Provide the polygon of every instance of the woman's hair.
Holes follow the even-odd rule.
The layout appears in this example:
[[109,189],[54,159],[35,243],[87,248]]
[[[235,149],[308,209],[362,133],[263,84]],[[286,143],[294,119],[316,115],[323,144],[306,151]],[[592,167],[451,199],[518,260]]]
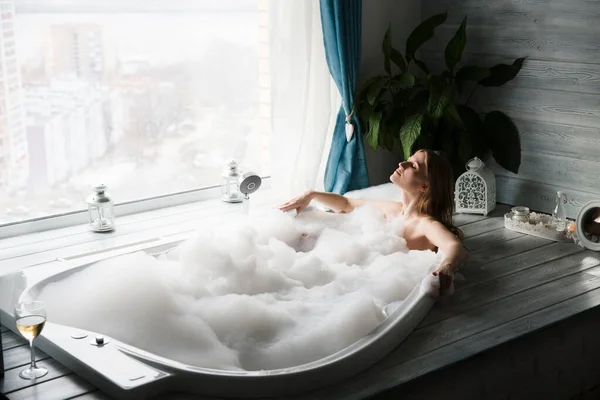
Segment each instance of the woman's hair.
[[453,188],[454,184],[452,168],[449,162],[444,158],[433,151],[427,149],[423,149],[418,151],[426,153],[427,188],[418,201],[416,208],[421,215],[427,215],[434,218],[441,223],[462,242],[463,236],[462,231],[452,224],[453,204]]

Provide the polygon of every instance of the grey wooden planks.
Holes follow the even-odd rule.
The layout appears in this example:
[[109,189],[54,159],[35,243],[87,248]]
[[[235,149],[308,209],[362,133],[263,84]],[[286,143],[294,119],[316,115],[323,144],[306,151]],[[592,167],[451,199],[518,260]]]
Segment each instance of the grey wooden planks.
[[474,92],[471,102],[483,111],[490,110],[502,110],[512,117],[524,120],[533,120],[551,123],[565,124],[584,127],[600,128],[600,110],[596,107],[600,106],[600,97],[596,94],[576,93],[530,88],[505,86],[492,88],[479,88]]
[[489,247],[484,249],[469,252],[465,268],[460,269],[462,273],[470,273],[474,268],[524,252],[554,243],[546,239],[528,235],[520,236],[520,237],[496,243]]
[[2,333],[3,349],[6,350],[10,349],[14,347],[20,346],[27,343],[27,341],[23,338],[12,332],[8,331]]
[[[528,205],[530,200],[540,211],[551,212],[549,202],[539,196],[547,197],[550,189],[547,185],[573,191],[577,199],[600,198],[600,178],[596,172],[600,166],[598,155],[600,150],[600,111],[600,26],[597,22],[600,16],[600,5],[597,1],[575,0],[567,2],[560,0],[425,0],[421,4],[423,18],[448,10],[448,18],[445,24],[436,29],[434,38],[423,47],[422,56],[426,62],[434,65],[437,71],[444,63],[444,52],[447,42],[454,34],[465,15],[468,16],[467,43],[463,57],[465,64],[492,65],[513,60],[518,57],[528,57],[517,78],[500,88],[477,88],[468,104],[481,111],[495,109],[505,112],[514,119],[520,131],[523,151],[523,163],[517,176],[498,168],[493,171],[504,178],[498,180],[498,201]],[[539,195],[529,183],[533,182],[542,190]],[[569,213],[573,217],[576,211],[571,209]]]
[[8,393],[41,383],[70,373],[70,371],[56,360],[51,359],[47,359],[37,363],[38,366],[42,366],[47,368],[49,372],[44,376],[33,381],[20,378],[19,373],[24,368],[15,368],[6,371],[3,380],[0,380],[0,393]]
[[112,398],[100,391],[95,391],[89,393],[74,397],[70,400],[109,400]]
[[459,213],[461,214],[457,214],[453,215],[453,223],[457,226],[461,227],[460,226],[471,223],[476,221],[483,220],[486,218],[485,216],[476,214],[465,214]]
[[397,364],[456,341],[475,334],[568,299],[575,296],[600,287],[600,279],[594,274],[600,271],[600,267],[592,267],[589,271],[583,272],[565,277],[533,288],[468,311],[437,323],[416,330],[400,345],[398,349],[385,358],[383,362],[378,364],[378,368],[385,368],[386,365]]
[[507,297],[542,284],[550,282],[563,277],[581,272],[600,264],[600,256],[592,252],[581,252],[551,261],[538,260],[538,264],[532,267],[524,268],[510,275],[495,279],[489,279],[485,283],[474,285],[464,289],[457,290],[453,297],[454,303],[447,307],[434,307],[423,321],[418,328],[424,327],[481,306]]
[[546,1],[489,1],[485,2],[474,0],[465,1],[423,0],[424,17],[446,11],[450,12],[446,23],[459,26],[464,15],[468,15],[469,26],[520,26],[524,27],[537,26],[545,26],[554,27],[558,30],[587,29],[592,33],[597,26],[597,21],[600,17],[600,11],[594,2],[582,0],[574,0],[568,3],[560,0]]
[[[513,58],[524,57],[561,61],[577,60],[579,62],[598,63],[600,59],[600,41],[597,36],[591,36],[583,29],[575,29],[567,33],[548,26],[506,26],[502,27],[494,26],[472,26],[467,28],[467,42],[465,52],[499,55]],[[422,52],[443,53],[447,42],[455,33],[457,26],[446,26],[442,25],[436,29],[435,37],[423,46]]]
[[[546,263],[569,256],[573,254],[584,253],[583,249],[571,243],[554,243],[539,247],[508,257],[500,258],[492,262],[484,264],[474,264],[470,263],[461,271],[467,280],[460,288],[465,288],[512,274],[519,271],[538,265],[543,265]],[[528,237],[522,237],[516,240],[526,240]]]
[[443,347],[437,350],[418,357],[406,363],[396,365],[384,371],[379,371],[377,375],[365,374],[356,377],[344,385],[335,386],[302,398],[306,399],[361,399],[409,381],[443,366],[447,366],[527,333],[535,331],[551,324],[600,305],[600,289],[595,289],[538,311],[524,316]]
[[466,238],[463,242],[466,247],[469,251],[476,250],[481,250],[492,246],[500,241],[507,240],[520,237],[524,235],[524,234],[503,228],[498,228],[498,229],[478,235],[472,237]]
[[497,186],[503,189],[497,194],[499,201],[503,201],[521,205],[527,205],[530,209],[544,212],[551,213],[554,207],[556,191],[561,190],[565,192],[568,198],[568,202],[565,207],[567,216],[571,218],[575,218],[583,205],[592,200],[596,200],[600,199],[600,194],[592,193],[573,189],[573,187],[537,182],[529,180],[508,177],[498,176],[496,178]]
[[[43,382],[9,394],[8,396],[10,400],[61,400],[70,399],[97,389],[95,389],[92,385],[75,375],[71,375],[59,377],[59,378]],[[103,399],[101,396],[99,399]]]
[[481,234],[490,232],[504,227],[504,221],[502,217],[492,217],[479,221],[464,225],[465,226],[460,227],[466,239],[469,239],[473,237]]
[[570,187],[576,181],[576,188],[582,191],[594,192],[600,185],[600,176],[597,171],[600,171],[600,162],[582,161],[567,157],[546,154],[522,152],[521,166],[517,175],[504,169],[492,161],[487,163],[493,170],[495,174],[518,179],[532,181],[542,183],[551,183],[558,186],[565,187]]
[[600,136],[597,129],[537,121],[532,121],[516,119],[514,121],[519,131],[521,139],[522,150],[527,153],[539,153],[564,157],[576,158],[580,160],[595,162],[599,161],[598,150],[600,147]]
[[[357,399],[380,392],[400,384],[504,342],[581,311],[600,303],[600,279],[593,274],[585,274],[579,273],[538,287],[459,316],[425,328],[414,332],[392,353],[363,373],[341,384],[301,397],[305,399]],[[480,318],[485,314],[487,318]]]
[[[29,364],[31,359],[30,354],[30,349],[27,344],[23,344],[23,345],[9,349],[4,351],[4,357],[5,369],[7,370],[27,365]],[[36,357],[36,361],[42,361],[50,357],[40,350],[36,348],[35,353]]]
[[[506,83],[506,87],[518,87],[547,90],[552,90],[576,93],[598,94],[600,90],[600,64],[579,63],[575,60],[567,62],[561,61],[527,58],[518,75],[512,80]],[[478,65],[484,67],[490,67],[499,63],[511,64],[515,58],[505,56],[476,53],[464,53],[461,65]],[[443,54],[429,53],[423,57],[434,72],[440,72],[446,69]]]

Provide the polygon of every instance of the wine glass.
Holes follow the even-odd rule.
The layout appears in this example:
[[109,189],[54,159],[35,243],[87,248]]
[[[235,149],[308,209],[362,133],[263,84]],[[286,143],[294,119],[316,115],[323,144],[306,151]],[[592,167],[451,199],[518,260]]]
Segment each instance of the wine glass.
[[29,341],[31,352],[31,363],[29,367],[20,372],[19,376],[24,379],[32,380],[43,376],[47,374],[48,370],[43,367],[37,367],[35,360],[34,339],[41,333],[46,321],[46,310],[43,302],[37,301],[25,301],[17,304],[14,310],[14,314],[16,321],[16,326],[20,334]]

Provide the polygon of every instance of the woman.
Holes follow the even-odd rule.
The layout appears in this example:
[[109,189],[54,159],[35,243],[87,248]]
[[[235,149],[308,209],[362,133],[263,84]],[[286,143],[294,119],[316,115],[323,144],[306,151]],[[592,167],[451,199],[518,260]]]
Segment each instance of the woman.
[[350,214],[356,207],[366,204],[374,206],[391,216],[402,215],[405,220],[404,236],[409,250],[441,250],[445,256],[439,267],[433,273],[440,280],[440,295],[444,295],[450,286],[454,272],[467,257],[467,252],[461,242],[463,233],[452,224],[453,198],[453,180],[451,167],[447,161],[431,150],[419,150],[406,161],[399,163],[399,166],[390,177],[390,181],[402,189],[403,197],[401,202],[389,201],[373,201],[347,198],[338,194],[308,191],[278,207],[281,211],[296,210],[298,214],[307,207],[312,199],[338,212]]

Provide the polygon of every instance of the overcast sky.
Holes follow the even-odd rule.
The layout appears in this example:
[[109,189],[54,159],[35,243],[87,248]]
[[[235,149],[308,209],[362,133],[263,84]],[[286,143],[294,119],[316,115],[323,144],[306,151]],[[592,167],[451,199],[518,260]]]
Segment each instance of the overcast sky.
[[68,13],[81,12],[172,12],[217,11],[233,11],[256,10],[258,0],[15,0],[16,13],[31,13],[64,12]]

